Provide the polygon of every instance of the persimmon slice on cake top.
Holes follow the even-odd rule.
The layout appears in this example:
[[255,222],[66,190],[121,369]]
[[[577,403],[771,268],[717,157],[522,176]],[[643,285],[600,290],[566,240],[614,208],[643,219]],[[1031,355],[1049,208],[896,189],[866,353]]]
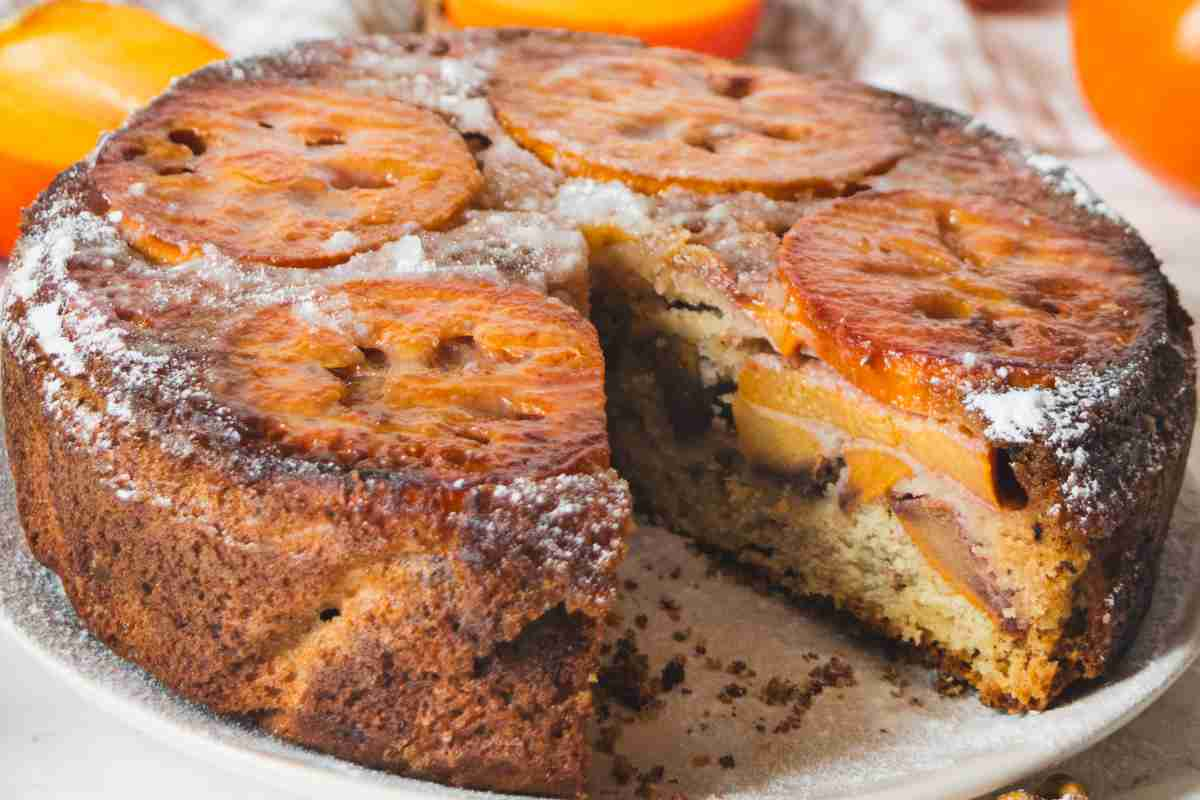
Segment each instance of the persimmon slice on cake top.
[[952,412],[961,383],[985,371],[1014,386],[1052,385],[1056,375],[1081,364],[1103,365],[1120,359],[1140,337],[1162,320],[1160,274],[1127,257],[1111,241],[1088,235],[1070,222],[1051,219],[1018,204],[994,198],[934,195],[917,192],[870,192],[839,201],[803,217],[784,238],[780,274],[789,292],[789,309],[800,341],[855,385],[884,402],[916,413]]
[[301,302],[268,307],[239,322],[220,351],[228,354],[213,375],[215,392],[258,420],[268,436],[290,452],[333,459],[363,468],[416,469],[450,479],[475,475],[541,474],[563,469],[596,468],[606,461],[602,357],[594,329],[577,311],[532,289],[466,278],[429,277],[407,280],[351,282]]
[[902,117],[893,110],[897,98],[859,84],[733,63],[693,53],[666,49],[645,49],[613,44],[542,41],[514,49],[500,60],[490,95],[499,120],[516,141],[568,174],[602,180],[618,180],[649,194],[674,185],[707,194],[754,190],[778,198],[836,194],[867,176],[886,169],[912,147]]
[[441,228],[456,217],[482,186],[482,178],[463,138],[432,112],[391,99],[369,97],[332,87],[271,82],[243,82],[227,84],[192,84],[163,96],[102,146],[94,171],[95,184],[118,214],[125,236],[140,250],[160,263],[175,264],[196,256],[206,242],[233,258],[279,266],[322,267],[338,263],[418,228]]

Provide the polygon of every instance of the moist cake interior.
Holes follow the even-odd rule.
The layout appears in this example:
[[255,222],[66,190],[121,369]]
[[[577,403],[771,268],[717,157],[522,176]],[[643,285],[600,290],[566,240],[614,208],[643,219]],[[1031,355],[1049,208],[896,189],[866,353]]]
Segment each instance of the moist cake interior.
[[[827,598],[883,634],[922,647],[940,670],[972,682],[983,702],[1008,711],[1045,706],[1070,672],[1053,663],[1051,654],[1084,647],[1085,625],[1076,620],[1066,640],[1058,639],[1064,583],[1074,574],[1032,549],[1012,543],[1032,541],[1039,525],[1027,508],[1028,499],[1003,450],[987,452],[985,477],[995,508],[962,487],[959,477],[936,473],[896,447],[878,446],[833,425],[825,426],[759,405],[760,398],[781,399],[796,389],[831,388],[838,416],[869,431],[872,421],[911,422],[916,437],[929,422],[884,406],[852,388],[819,361],[805,356],[781,358],[766,337],[718,295],[685,280],[660,295],[653,277],[663,266],[635,244],[610,242],[593,232],[591,314],[605,352],[608,429],[615,467],[630,484],[638,511],[650,519],[765,574],[773,584],[797,596]],[[969,451],[981,445],[963,430],[954,444]],[[827,439],[815,453],[811,433]],[[957,457],[942,455],[951,470]],[[739,392],[739,378],[751,383]]]
[[[735,370],[720,371],[706,384],[700,367],[711,368],[695,340],[658,328],[629,308],[620,292],[602,291],[592,295],[593,313],[606,352],[609,431],[615,466],[632,487],[636,510],[671,529],[763,570],[775,584],[797,594],[824,596],[899,638],[921,644],[949,641],[976,643],[978,652],[989,651],[993,628],[986,614],[971,604],[930,567],[887,506],[878,503],[852,508],[842,498],[846,468],[844,459],[835,458],[795,471],[778,470],[748,458],[739,446],[732,401],[737,389]],[[663,307],[663,312],[696,325],[719,324],[719,311]],[[765,342],[749,340],[741,351],[728,354],[733,364],[764,352]],[[998,666],[977,660],[975,668],[985,673]]]

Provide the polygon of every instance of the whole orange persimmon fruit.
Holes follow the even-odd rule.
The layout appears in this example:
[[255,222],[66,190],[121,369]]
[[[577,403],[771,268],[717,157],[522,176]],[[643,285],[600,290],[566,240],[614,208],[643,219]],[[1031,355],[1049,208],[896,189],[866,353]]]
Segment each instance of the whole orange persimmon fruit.
[[102,132],[119,126],[127,115],[166,88],[171,79],[226,55],[205,39],[169,24],[143,8],[81,0],[56,0],[32,7],[9,21],[0,21],[0,258],[6,257],[17,236],[21,210],[35,199],[58,172],[88,154]]
[[1077,67],[1082,88],[1098,119],[1115,141],[1141,164],[1164,181],[1200,201],[1200,145],[1196,144],[1200,128],[1200,0],[1072,0],[1070,10]]
[[745,52],[752,38],[762,10],[762,0],[596,0],[569,2],[562,0],[444,0],[445,13],[451,24],[460,27],[485,26],[515,26],[550,27],[633,36],[653,45],[662,45],[700,51],[729,58],[739,57]]

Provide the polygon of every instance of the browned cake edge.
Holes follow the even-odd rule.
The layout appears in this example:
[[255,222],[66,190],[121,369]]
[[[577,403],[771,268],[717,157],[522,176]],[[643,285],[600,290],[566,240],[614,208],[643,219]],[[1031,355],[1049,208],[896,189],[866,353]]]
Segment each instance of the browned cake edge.
[[[1008,444],[1015,472],[1032,497],[1049,497],[1067,506],[1055,528],[1066,549],[1087,553],[1087,568],[1074,584],[1071,611],[1051,658],[1059,666],[1050,685],[1036,687],[1045,701],[1028,707],[1009,694],[984,690],[980,697],[985,703],[1012,711],[1046,707],[1074,681],[1101,677],[1133,642],[1152,599],[1160,555],[1184,480],[1197,410],[1195,349],[1191,331],[1192,320],[1179,303],[1177,291],[1159,272],[1157,261],[1137,235],[1129,230],[1131,256],[1151,266],[1163,289],[1163,328],[1153,340],[1142,342],[1128,364],[1115,365],[1123,377],[1106,400],[1072,413],[1073,421],[1085,420],[1089,434],[1076,445],[1086,448],[1090,460],[1098,465],[1091,474],[1103,499],[1079,510],[1060,492],[1064,482],[1060,448],[1044,440],[1025,445]],[[945,670],[969,679],[973,677],[968,660],[938,651],[935,656]]]
[[[49,369],[43,362],[20,364],[6,346],[3,361],[7,445],[17,488],[17,503],[34,556],[61,576],[66,593],[88,629],[122,656],[136,662],[185,697],[223,713],[248,718],[293,741],[366,765],[455,785],[571,797],[582,793],[590,749],[584,738],[599,643],[597,607],[569,608],[561,593],[542,596],[521,588],[527,569],[516,563],[535,531],[531,524],[505,533],[511,556],[472,550],[468,530],[490,519],[485,505],[457,515],[386,482],[354,474],[322,480],[235,482],[196,459],[172,456],[147,437],[102,427],[82,435],[59,424],[46,413],[41,387]],[[174,508],[121,501],[110,485],[114,472],[176,487]],[[80,382],[61,376],[58,402],[86,408],[97,400]],[[431,548],[427,533],[454,544]]]

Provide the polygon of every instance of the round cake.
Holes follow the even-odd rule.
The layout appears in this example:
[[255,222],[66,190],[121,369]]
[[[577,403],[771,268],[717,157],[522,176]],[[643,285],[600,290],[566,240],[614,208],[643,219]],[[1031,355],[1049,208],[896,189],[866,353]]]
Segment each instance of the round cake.
[[179,81],[58,179],[28,212],[5,287],[3,381],[8,447],[29,547],[54,572],[90,631],[183,696],[297,742],[365,765],[456,785],[568,797],[584,793],[591,687],[635,508],[706,548],[737,558],[792,594],[825,598],[976,687],[981,701],[1009,712],[1044,708],[1074,680],[1102,676],[1138,630],[1182,477],[1196,410],[1191,323],[1145,242],[1065,168],[954,113],[869,87],[579,33],[479,31],[307,43],[276,54],[212,65]]

